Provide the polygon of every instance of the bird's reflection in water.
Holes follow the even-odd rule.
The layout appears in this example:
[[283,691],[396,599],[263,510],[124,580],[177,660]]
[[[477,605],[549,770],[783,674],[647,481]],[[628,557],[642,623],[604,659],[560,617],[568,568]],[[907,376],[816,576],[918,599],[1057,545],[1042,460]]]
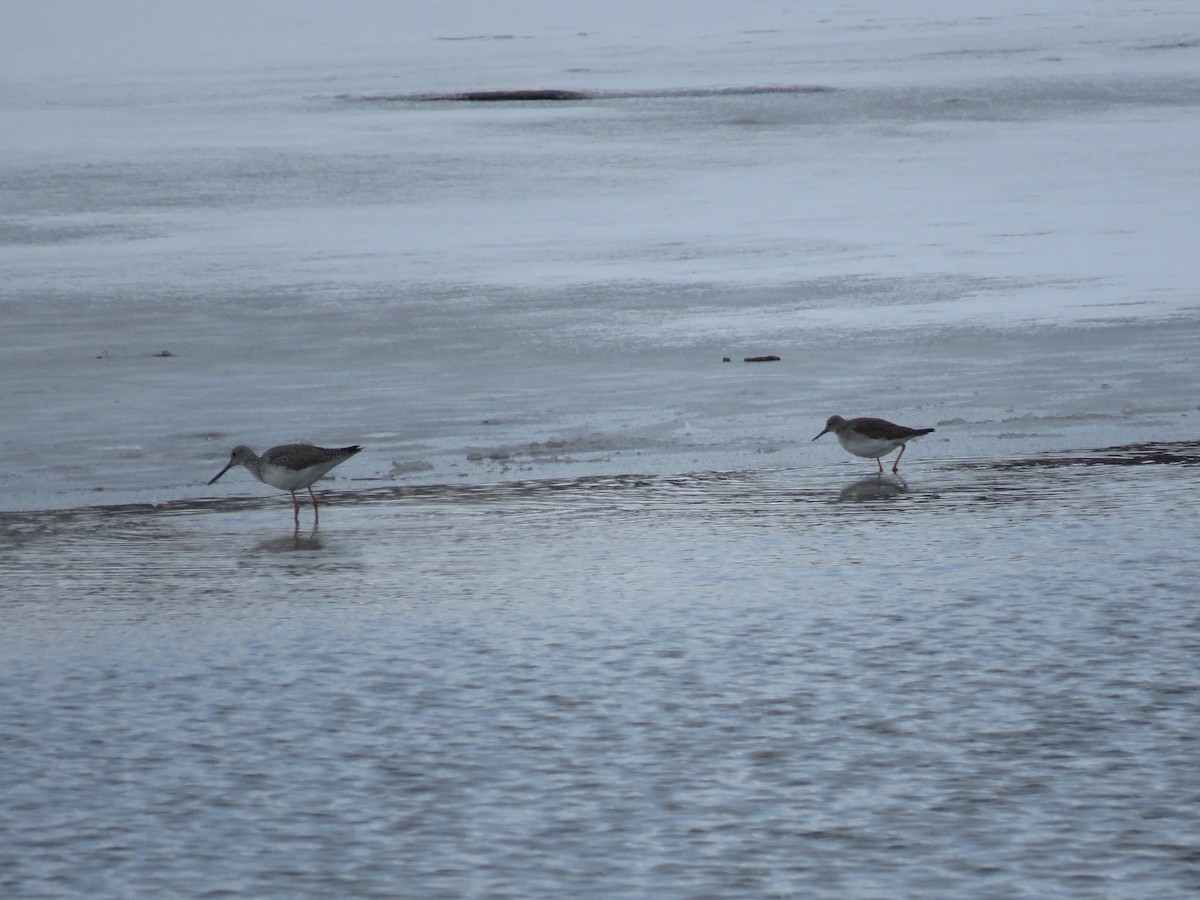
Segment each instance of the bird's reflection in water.
[[322,549],[323,545],[319,531],[314,530],[306,536],[297,530],[292,534],[268,539],[259,543],[257,547],[258,552],[271,553],[282,553],[298,551],[309,551]]
[[908,489],[903,479],[897,476],[886,476],[879,474],[853,481],[846,485],[839,494],[839,502],[862,502],[886,500],[893,499],[906,493]]

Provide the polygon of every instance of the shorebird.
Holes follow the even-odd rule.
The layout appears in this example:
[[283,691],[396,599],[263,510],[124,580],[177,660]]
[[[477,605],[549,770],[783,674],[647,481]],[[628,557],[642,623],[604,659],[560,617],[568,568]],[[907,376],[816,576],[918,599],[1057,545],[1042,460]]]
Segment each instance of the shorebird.
[[235,465],[242,465],[259,481],[276,488],[290,492],[293,498],[295,522],[299,528],[299,504],[295,491],[302,488],[308,488],[314,509],[314,528],[318,523],[319,517],[317,500],[310,487],[333,468],[359,452],[362,448],[357,445],[334,449],[323,448],[307,444],[288,444],[269,448],[260,457],[247,445],[239,445],[232,449],[229,463],[207,483],[211,486]]
[[903,454],[906,442],[919,436],[934,432],[933,428],[917,429],[901,426],[879,418],[861,417],[847,420],[835,414],[827,420],[825,429],[811,440],[815,440],[832,430],[844,449],[856,456],[876,459],[881,475],[883,471],[881,458],[899,447],[900,451],[892,468],[894,474],[898,472],[898,463]]

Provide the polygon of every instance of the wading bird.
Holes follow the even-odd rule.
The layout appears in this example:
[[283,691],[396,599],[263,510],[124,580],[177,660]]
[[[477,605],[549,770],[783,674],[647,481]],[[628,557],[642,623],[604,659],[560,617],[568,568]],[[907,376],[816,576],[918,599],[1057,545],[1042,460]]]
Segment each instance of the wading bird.
[[827,420],[825,428],[813,441],[832,431],[844,449],[855,456],[876,459],[881,475],[883,471],[881,458],[900,447],[900,452],[891,468],[894,474],[898,472],[898,463],[903,454],[906,442],[914,438],[934,432],[933,428],[917,429],[901,426],[879,418],[861,417],[847,420],[835,414]]
[[334,449],[323,448],[308,444],[288,444],[270,448],[259,457],[249,446],[241,445],[235,447],[226,466],[207,483],[211,486],[235,465],[242,465],[259,481],[276,488],[290,492],[293,500],[296,526],[299,527],[299,504],[295,491],[302,488],[308,488],[314,511],[314,529],[319,521],[318,504],[310,486],[334,468],[363,449],[357,445]]

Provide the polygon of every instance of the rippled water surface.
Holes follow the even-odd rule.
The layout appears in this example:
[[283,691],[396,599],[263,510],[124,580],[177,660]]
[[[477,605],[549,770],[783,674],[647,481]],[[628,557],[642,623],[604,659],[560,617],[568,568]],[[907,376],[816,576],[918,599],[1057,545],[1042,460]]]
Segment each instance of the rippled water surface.
[[287,496],[168,506],[0,514],[1,722],[4,760],[0,884],[9,896],[932,896],[1190,896],[1200,889],[1200,776],[1195,743],[1200,714],[1200,616],[1195,609],[1197,446],[1175,445],[1032,458],[1004,466],[960,461],[913,463],[906,479],[855,478],[862,466],[326,492],[321,531],[293,533]]
[[[1200,137],[1200,5],[1166,1],[967,4],[918,0],[811,3],[398,3],[382,0],[153,3],[0,2],[0,789],[0,898],[265,898],[1200,897],[1200,619],[1196,599],[1200,310],[1196,150]],[[208,485],[236,444],[364,446],[320,485],[322,530],[293,532],[290,500],[240,472]],[[834,413],[936,429],[904,455],[901,481],[813,436]],[[501,89],[566,91],[556,100],[475,103],[445,98]]]

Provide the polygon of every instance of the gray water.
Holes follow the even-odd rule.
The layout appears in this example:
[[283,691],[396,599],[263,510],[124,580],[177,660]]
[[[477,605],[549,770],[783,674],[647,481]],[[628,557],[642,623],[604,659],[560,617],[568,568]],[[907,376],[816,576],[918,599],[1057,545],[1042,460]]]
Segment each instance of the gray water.
[[[966,11],[951,2],[592,4],[232,3],[0,3],[0,502],[0,897],[1191,897],[1200,893],[1196,365],[1200,337],[1198,13],[1186,3],[1059,1]],[[293,531],[290,500],[239,472],[207,486],[237,443],[263,448],[296,440],[365,450],[321,483],[322,529]],[[938,429],[906,452],[900,481],[814,436],[832,413]],[[465,89],[576,88],[592,100],[475,105],[427,99]]]
[[321,530],[294,532],[287,495],[0,515],[2,749],[0,888],[10,897],[254,897],[1193,896],[1200,890],[1200,768],[1195,764],[1200,691],[1194,502],[1200,446],[1189,443],[1034,456],[1002,462],[906,459],[906,478],[868,476],[863,460],[816,468],[324,491]]

